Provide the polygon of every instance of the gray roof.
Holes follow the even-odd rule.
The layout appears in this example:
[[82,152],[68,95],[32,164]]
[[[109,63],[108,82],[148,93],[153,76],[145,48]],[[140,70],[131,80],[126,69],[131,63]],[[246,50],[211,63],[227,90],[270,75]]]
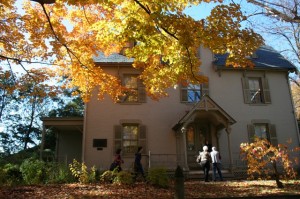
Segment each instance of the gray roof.
[[94,62],[99,63],[133,63],[134,59],[132,58],[128,58],[125,56],[121,55],[117,53],[114,53],[108,56],[105,56],[104,53],[100,52],[99,51],[98,56],[94,56],[93,58]]
[[[296,70],[296,67],[290,62],[286,59],[278,52],[271,47],[267,46],[262,46],[256,51],[255,55],[250,58],[254,64],[254,69],[277,69],[292,70],[292,71]],[[214,63],[218,69],[220,69],[229,68],[225,66],[226,59],[228,56],[228,52],[227,54],[220,55],[222,54],[216,54],[215,56],[216,60]]]

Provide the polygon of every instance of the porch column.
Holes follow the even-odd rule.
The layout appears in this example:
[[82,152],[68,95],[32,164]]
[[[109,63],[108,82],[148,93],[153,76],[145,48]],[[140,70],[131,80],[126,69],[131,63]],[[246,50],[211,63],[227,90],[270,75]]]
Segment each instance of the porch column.
[[232,130],[230,126],[230,125],[226,128],[228,143],[229,158],[230,162],[229,163],[229,168],[231,172],[232,170],[233,163],[232,156],[231,145],[231,141],[230,137],[231,131]]
[[182,134],[183,138],[183,143],[184,159],[184,166],[185,170],[186,170],[190,169],[188,168],[187,157],[187,153],[186,138],[186,128],[184,125],[181,129],[181,132],[183,135]]
[[42,160],[43,151],[44,149],[45,131],[46,129],[44,124],[43,123],[42,130],[41,144],[40,149],[40,160]]

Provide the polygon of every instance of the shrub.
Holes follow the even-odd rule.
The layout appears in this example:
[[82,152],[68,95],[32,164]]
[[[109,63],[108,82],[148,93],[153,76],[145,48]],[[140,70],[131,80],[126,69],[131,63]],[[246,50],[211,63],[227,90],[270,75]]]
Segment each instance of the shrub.
[[164,168],[151,168],[148,170],[148,174],[147,179],[148,180],[150,184],[163,188],[167,188],[169,185],[169,178],[167,174],[167,170]]
[[133,183],[133,177],[131,173],[127,171],[119,171],[121,172],[117,172],[113,180],[113,184],[124,185],[132,185]]
[[21,173],[18,165],[11,164],[7,164],[0,168],[0,184],[7,185],[16,185],[21,183],[22,181],[22,173]]
[[76,160],[74,158],[73,163],[69,164],[69,167],[71,172],[73,176],[77,178],[80,183],[84,184],[88,183],[89,179],[87,168],[87,166],[83,163],[84,162],[80,163]]
[[72,175],[72,174],[67,165],[58,163],[48,163],[46,164],[47,168],[47,177],[46,182],[49,183],[68,183],[73,182],[76,180]]
[[114,179],[116,174],[112,171],[108,170],[104,172],[100,175],[100,181],[103,182],[108,183],[112,183]]
[[98,172],[95,166],[93,166],[89,173],[87,166],[83,163],[85,162],[80,163],[74,159],[73,162],[74,163],[69,164],[69,167],[71,172],[73,176],[77,178],[79,182],[85,184],[89,182],[96,182],[97,180]]
[[25,183],[30,185],[33,184],[40,184],[44,182],[46,174],[45,165],[46,164],[42,161],[30,158],[28,159],[27,159],[21,164],[20,169],[21,172]]

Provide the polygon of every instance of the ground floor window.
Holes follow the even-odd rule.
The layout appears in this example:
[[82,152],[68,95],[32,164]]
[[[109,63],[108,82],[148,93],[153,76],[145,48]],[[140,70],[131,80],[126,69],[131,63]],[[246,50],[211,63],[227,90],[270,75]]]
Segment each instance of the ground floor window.
[[118,149],[122,149],[123,155],[134,155],[136,152],[138,147],[141,146],[146,150],[142,151],[146,152],[147,147],[146,136],[146,130],[145,126],[138,123],[122,123],[124,124],[115,126],[114,147],[115,152]]

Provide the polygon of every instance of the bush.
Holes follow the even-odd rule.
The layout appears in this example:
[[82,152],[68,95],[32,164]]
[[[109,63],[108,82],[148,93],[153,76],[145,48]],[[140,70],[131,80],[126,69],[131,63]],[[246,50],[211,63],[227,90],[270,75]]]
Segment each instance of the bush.
[[150,184],[163,188],[167,188],[169,185],[169,178],[167,174],[167,170],[164,168],[150,168],[148,172],[147,180],[148,180]]
[[112,171],[108,170],[104,172],[100,175],[100,181],[106,183],[112,183],[114,179],[116,174]]
[[16,185],[22,183],[22,173],[21,173],[18,165],[9,164],[5,164],[0,170],[0,184],[7,185]]
[[65,164],[55,163],[47,163],[46,165],[47,169],[46,174],[47,172],[47,176],[46,183],[66,183],[75,182],[76,179],[72,176],[72,174],[69,169]]
[[133,177],[131,173],[127,171],[119,171],[121,172],[117,172],[113,180],[113,184],[124,185],[132,185],[133,183]]
[[25,183],[30,185],[33,184],[39,184],[44,183],[44,181],[46,177],[45,163],[42,161],[30,158],[31,159],[27,159],[21,164],[20,169],[21,172]]
[[91,182],[95,182],[97,181],[98,171],[97,171],[95,166],[93,166],[89,173],[87,166],[83,163],[84,162],[80,163],[74,159],[72,164],[69,164],[69,167],[71,172],[73,176],[77,178],[80,183],[85,184]]

